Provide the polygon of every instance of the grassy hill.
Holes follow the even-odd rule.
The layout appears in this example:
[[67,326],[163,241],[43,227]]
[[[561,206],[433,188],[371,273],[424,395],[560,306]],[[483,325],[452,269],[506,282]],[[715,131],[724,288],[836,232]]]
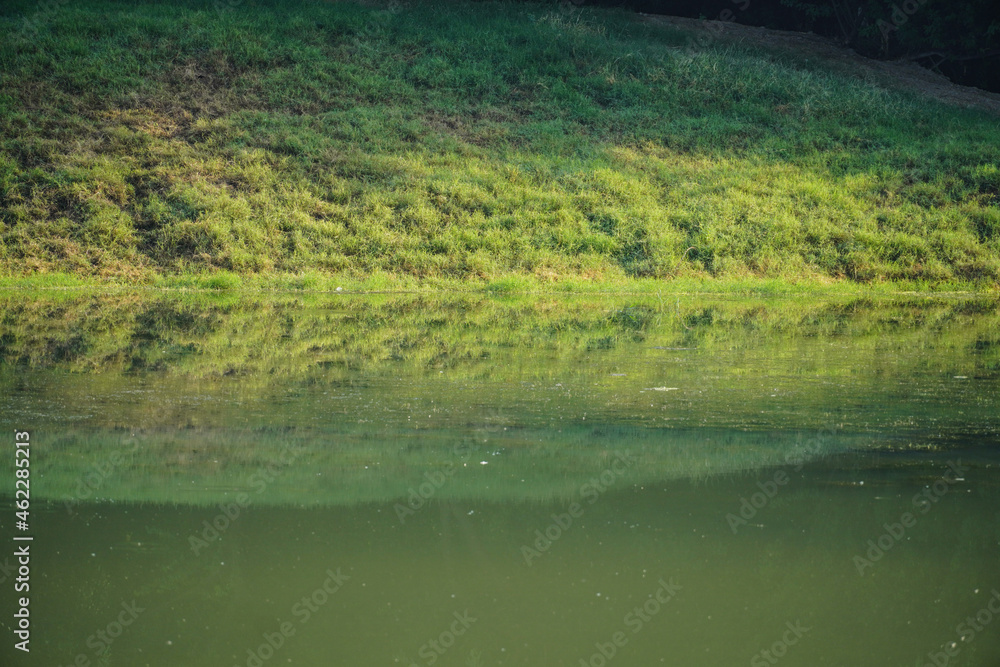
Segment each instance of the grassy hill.
[[243,2],[238,0],[149,2],[88,0],[37,5],[33,0],[8,2],[0,10],[0,56],[0,276],[54,273],[150,282],[190,275],[311,276],[313,281],[380,276],[387,281],[569,281],[621,286],[637,279],[700,278],[876,282],[995,286],[1000,279],[1000,118],[990,111],[962,109],[855,77],[821,60],[655,25],[623,12],[566,9],[554,4]]

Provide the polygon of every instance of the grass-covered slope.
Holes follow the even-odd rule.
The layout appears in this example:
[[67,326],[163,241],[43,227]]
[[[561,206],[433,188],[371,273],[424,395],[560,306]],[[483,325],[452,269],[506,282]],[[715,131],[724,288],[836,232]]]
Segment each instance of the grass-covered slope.
[[742,276],[859,280],[972,281],[991,286],[1000,278],[1000,119],[985,112],[956,109],[846,77],[816,62],[710,39],[708,44],[620,12],[562,10],[555,5],[414,3],[379,6],[310,2],[120,2],[89,0],[38,5],[32,0],[3,3],[0,13],[0,55],[0,275],[56,271],[133,279],[184,272],[387,274],[409,278],[492,279],[515,276],[619,283],[631,277]]

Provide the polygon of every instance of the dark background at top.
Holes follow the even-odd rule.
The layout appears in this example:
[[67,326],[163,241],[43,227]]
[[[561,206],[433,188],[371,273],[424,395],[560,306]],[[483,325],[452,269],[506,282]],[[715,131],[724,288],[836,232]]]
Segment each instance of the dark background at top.
[[958,83],[1000,92],[1000,0],[664,0],[563,0],[591,6],[623,7],[637,12],[719,20],[732,20],[738,23],[784,30],[809,31],[836,39],[866,56],[886,59],[909,58],[938,71]]

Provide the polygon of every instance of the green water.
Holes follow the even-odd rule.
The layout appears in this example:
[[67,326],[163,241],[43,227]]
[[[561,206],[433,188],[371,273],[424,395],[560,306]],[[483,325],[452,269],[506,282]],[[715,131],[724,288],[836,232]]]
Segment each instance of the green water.
[[[9,436],[1,463],[0,664],[162,666],[549,665],[956,665],[994,667],[1000,662],[1000,421],[1000,312],[998,299],[938,296],[820,301],[678,297],[518,297],[387,295],[102,295],[69,293],[0,294],[0,418]],[[14,535],[30,535],[30,654],[15,650],[15,548]],[[30,530],[14,528],[14,430],[30,432]]]

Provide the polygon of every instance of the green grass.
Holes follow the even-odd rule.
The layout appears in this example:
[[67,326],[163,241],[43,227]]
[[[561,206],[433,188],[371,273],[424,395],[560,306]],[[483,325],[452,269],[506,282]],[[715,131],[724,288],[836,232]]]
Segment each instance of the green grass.
[[272,285],[290,289],[405,289],[474,286],[500,292],[545,289],[649,289],[667,280],[725,284],[883,284],[910,289],[995,287],[1000,279],[1000,126],[995,115],[954,108],[850,78],[835,69],[720,40],[695,48],[690,35],[650,26],[623,12],[561,9],[554,4],[414,3],[399,5],[263,1],[220,10],[208,2],[139,3],[86,0],[47,10],[31,2],[6,3],[0,11],[0,33],[14,32],[0,47],[0,274],[10,278],[56,273],[116,283],[234,290]]

